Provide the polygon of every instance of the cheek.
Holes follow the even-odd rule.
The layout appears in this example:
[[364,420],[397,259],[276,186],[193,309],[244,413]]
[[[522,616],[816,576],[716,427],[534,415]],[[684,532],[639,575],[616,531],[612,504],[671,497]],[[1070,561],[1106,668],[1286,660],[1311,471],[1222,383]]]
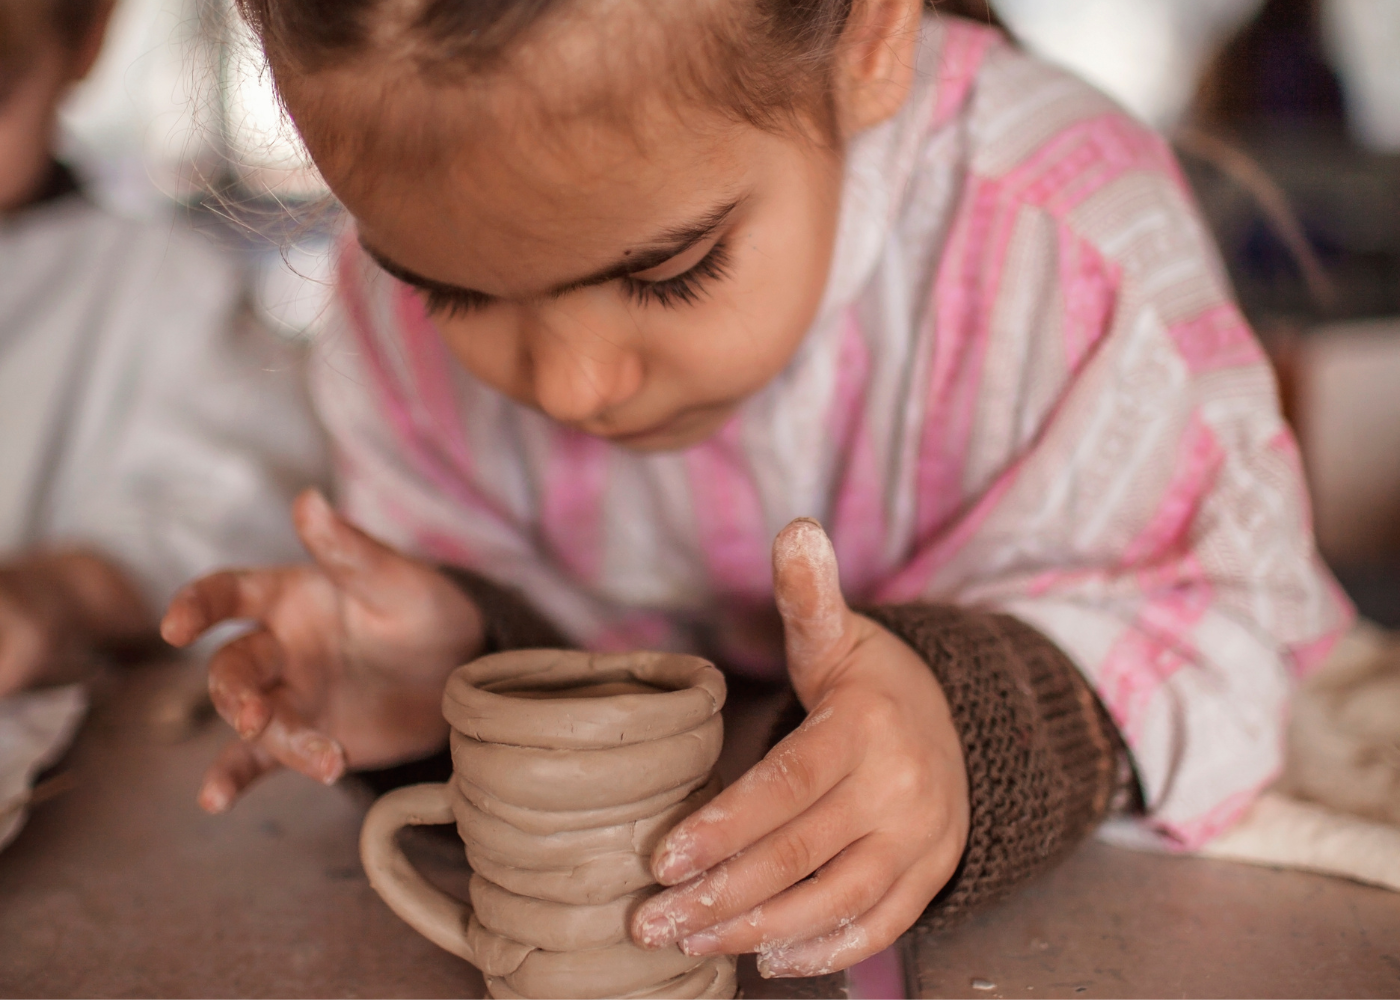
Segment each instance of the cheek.
[[748,392],[757,391],[786,367],[813,322],[825,288],[834,237],[834,206],[825,202],[826,192],[811,189],[774,206],[777,211],[740,233],[735,242],[733,276],[714,297],[713,314],[696,343],[706,345],[716,367]]
[[488,385],[514,398],[522,399],[522,372],[520,363],[519,326],[509,306],[495,306],[475,312],[455,315],[441,314],[431,317],[453,356],[469,373]]

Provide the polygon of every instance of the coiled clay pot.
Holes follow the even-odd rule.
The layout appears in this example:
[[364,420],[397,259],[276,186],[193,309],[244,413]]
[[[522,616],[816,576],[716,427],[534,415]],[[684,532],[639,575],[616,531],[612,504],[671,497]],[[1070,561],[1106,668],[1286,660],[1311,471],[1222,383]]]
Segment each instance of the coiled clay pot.
[[[648,865],[653,848],[669,829],[719,791],[713,770],[722,744],[723,675],[699,657],[659,653],[605,655],[563,650],[524,650],[486,656],[456,670],[444,693],[444,714],[450,725],[454,777],[448,784],[411,786],[387,794],[372,807],[362,828],[361,857],[371,884],[397,914],[426,937],[481,969],[492,998],[621,997],[731,998],[736,991],[732,957],[691,958],[675,947],[646,951],[633,944],[627,931],[630,914],[639,901],[657,890]],[[457,900],[427,883],[409,863],[393,839],[401,826],[455,822],[471,866],[470,903]]]

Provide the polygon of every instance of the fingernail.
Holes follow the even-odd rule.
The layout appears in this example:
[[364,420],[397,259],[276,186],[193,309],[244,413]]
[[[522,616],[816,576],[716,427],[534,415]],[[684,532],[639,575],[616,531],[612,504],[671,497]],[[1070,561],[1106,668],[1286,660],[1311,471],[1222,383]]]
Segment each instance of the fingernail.
[[253,715],[255,708],[255,702],[250,698],[245,698],[240,703],[237,714],[236,729],[242,739],[250,740],[257,736],[257,728]]
[[344,753],[341,747],[333,741],[326,739],[316,741],[319,745],[314,751],[319,762],[322,775],[322,782],[327,785],[332,785],[342,776],[345,766]]
[[693,854],[694,850],[693,836],[683,831],[676,831],[669,838],[660,854],[656,858],[653,867],[653,873],[659,882],[666,885],[674,885],[699,875],[702,870],[695,863]]
[[669,911],[663,911],[643,919],[638,929],[639,943],[645,947],[658,948],[674,943],[681,934],[675,915]]
[[781,978],[793,976],[795,972],[791,964],[784,955],[780,955],[775,951],[759,952],[756,958],[757,969],[761,977],[765,979]]
[[690,956],[697,957],[712,954],[720,950],[721,946],[721,938],[719,934],[713,931],[703,931],[684,938],[678,943],[682,952]]

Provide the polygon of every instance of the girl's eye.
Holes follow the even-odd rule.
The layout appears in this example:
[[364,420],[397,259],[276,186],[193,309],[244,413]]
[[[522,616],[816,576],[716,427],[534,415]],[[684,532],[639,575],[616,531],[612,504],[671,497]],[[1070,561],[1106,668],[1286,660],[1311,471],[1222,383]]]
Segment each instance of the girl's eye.
[[664,307],[693,304],[699,300],[707,285],[728,275],[729,253],[725,243],[717,241],[704,258],[680,275],[657,281],[647,281],[631,277],[622,278],[624,290],[633,301],[643,305],[655,304]]
[[430,314],[445,316],[449,318],[467,314],[485,307],[493,301],[490,296],[480,293],[446,286],[439,288],[428,286],[420,286],[426,311]]

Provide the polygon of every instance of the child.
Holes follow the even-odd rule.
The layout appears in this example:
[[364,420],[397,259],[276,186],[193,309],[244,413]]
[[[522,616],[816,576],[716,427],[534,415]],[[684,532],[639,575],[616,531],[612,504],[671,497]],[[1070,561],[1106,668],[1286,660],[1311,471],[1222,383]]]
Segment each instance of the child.
[[201,801],[220,810],[260,774],[282,763],[322,779],[431,751],[446,738],[435,699],[454,664],[490,649],[565,640],[593,649],[649,647],[700,651],[735,671],[790,677],[807,719],[744,778],[668,835],[652,860],[665,891],[639,907],[631,928],[639,943],[701,953],[758,951],[765,976],[808,975],[843,968],[883,948],[914,923],[940,924],[1056,862],[1094,827],[1116,795],[1139,787],[1154,835],[1189,849],[1232,821],[1274,772],[1289,676],[1317,662],[1350,614],[1315,558],[1294,444],[1278,413],[1273,384],[1165,145],[1085,86],[1017,51],[990,28],[924,11],[918,0],[712,0],[702,3],[455,2],[320,4],[305,0],[243,0],[288,110],[359,231],[341,260],[339,338],[325,342],[314,391],[338,449],[345,518],[307,496],[296,518],[320,568],[216,574],[176,598],[163,634],[180,644],[225,617],[256,617],[265,627],[225,649],[211,671],[215,702],[242,736],[209,771]]
[[144,224],[120,219],[90,203],[51,151],[59,100],[98,55],[110,5],[100,0],[0,0],[0,695],[76,676],[96,651],[155,637],[158,611],[181,582],[234,559],[292,559],[301,552],[284,510],[297,489],[319,478],[323,449],[291,359],[239,321],[242,286],[238,270],[198,237],[166,222]]

